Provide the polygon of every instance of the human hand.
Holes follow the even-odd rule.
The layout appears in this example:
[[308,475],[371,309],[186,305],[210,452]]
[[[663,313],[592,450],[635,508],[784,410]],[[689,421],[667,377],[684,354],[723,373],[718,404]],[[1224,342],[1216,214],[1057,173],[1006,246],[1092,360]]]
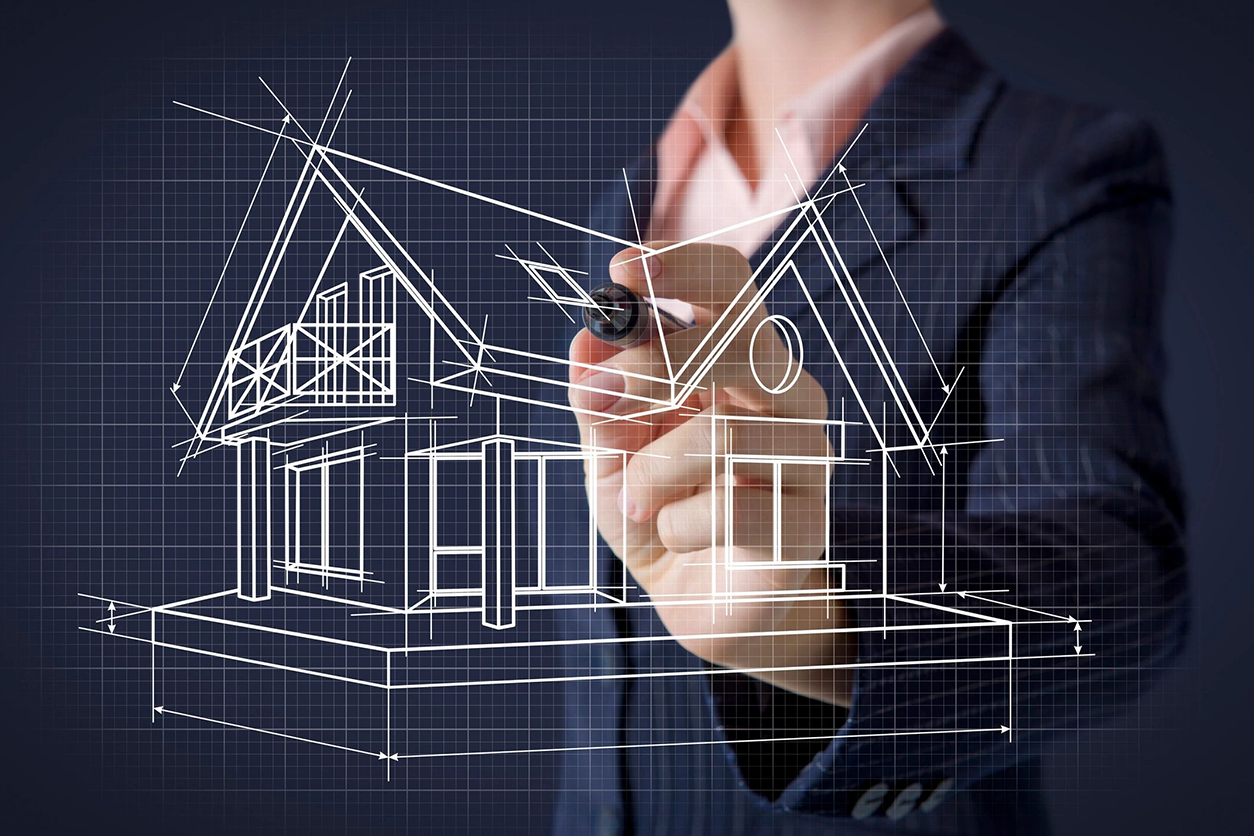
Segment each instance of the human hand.
[[[571,394],[584,444],[629,451],[625,469],[620,457],[588,457],[586,473],[601,535],[651,598],[663,623],[686,649],[709,662],[743,669],[792,668],[753,674],[803,694],[834,702],[847,702],[847,678],[819,668],[844,661],[851,653],[845,634],[832,632],[844,625],[844,611],[820,592],[828,587],[826,567],[818,566],[827,549],[827,467],[813,463],[832,454],[822,422],[827,418],[827,396],[818,382],[803,369],[787,390],[772,394],[760,384],[786,375],[796,362],[772,325],[758,328],[768,314],[756,300],[749,265],[736,249],[693,243],[650,258],[648,281],[637,249],[624,250],[611,261],[610,278],[644,296],[681,299],[694,307],[695,327],[621,351],[581,331],[571,345]],[[665,409],[672,396],[671,379],[688,380],[682,368],[706,370],[681,407]],[[727,472],[727,454],[751,458]],[[729,559],[747,567],[713,572]],[[777,488],[770,461],[783,461]],[[727,524],[727,504],[732,508],[730,533]],[[726,324],[744,319],[739,329]]]

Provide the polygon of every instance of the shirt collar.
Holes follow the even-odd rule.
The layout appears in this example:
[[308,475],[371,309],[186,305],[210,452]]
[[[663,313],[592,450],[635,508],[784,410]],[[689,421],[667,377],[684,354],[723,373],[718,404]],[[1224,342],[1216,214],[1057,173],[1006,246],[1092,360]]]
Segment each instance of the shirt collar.
[[[862,50],[852,60],[780,109],[776,124],[789,128],[787,135],[800,138],[807,147],[790,150],[813,168],[823,166],[851,133],[877,95],[918,50],[944,30],[945,24],[930,6],[898,23]],[[658,190],[653,204],[658,215],[668,212],[704,148],[723,144],[723,126],[737,94],[736,55],[734,42],[715,58],[694,82],[657,142]],[[802,176],[818,173],[810,170]]]

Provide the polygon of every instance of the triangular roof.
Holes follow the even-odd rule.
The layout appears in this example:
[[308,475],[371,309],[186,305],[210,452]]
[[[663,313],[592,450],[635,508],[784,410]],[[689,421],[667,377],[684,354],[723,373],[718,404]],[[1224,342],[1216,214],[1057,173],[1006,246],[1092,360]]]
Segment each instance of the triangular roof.
[[[504,368],[508,362],[544,361],[565,365],[569,361],[487,343],[466,321],[348,180],[335,162],[353,161],[571,229],[625,244],[617,238],[317,144],[286,136],[303,157],[303,164],[272,242],[199,419],[196,423],[196,445],[193,455],[217,432],[219,441],[227,441],[223,404],[229,390],[231,369],[240,359],[240,349],[268,339],[282,341],[282,333],[253,334],[277,271],[311,193],[317,188],[329,195],[344,216],[344,225],[361,237],[401,290],[447,338],[464,361],[461,370],[444,378],[422,381],[435,386],[491,397],[568,408],[563,402],[537,401],[511,392],[512,387],[479,389],[479,379],[494,373],[515,377],[525,376]],[[781,282],[798,282],[823,329],[824,338],[837,360],[867,422],[882,448],[886,446],[881,426],[864,401],[792,257],[806,241],[818,246],[832,280],[840,292],[901,416],[918,446],[927,445],[927,428],[823,220],[818,197],[797,202],[800,207],[736,299],[753,294],[749,304],[733,304],[707,338],[711,343],[693,354],[701,359],[670,371],[661,382],[672,387],[670,399],[645,405],[639,414],[678,409],[699,386],[728,345],[752,319],[750,314]],[[259,367],[278,354],[278,347],[267,353],[258,345],[256,376],[271,384]],[[282,397],[249,418],[283,407]],[[565,389],[564,374],[561,380],[539,380]],[[282,138],[282,133],[257,128]],[[835,197],[827,194],[824,207]]]
[[[255,334],[257,323],[294,232],[315,188],[329,196],[344,218],[341,235],[350,228],[364,241],[397,285],[447,337],[468,362],[474,363],[481,339],[449,302],[428,274],[409,254],[371,207],[321,148],[315,147],[310,151],[301,151],[305,162],[291,192],[285,211],[237,326],[229,348],[223,357],[215,381],[195,426],[197,439],[201,444],[216,433],[224,435],[230,424],[225,409],[232,366],[239,361],[241,349],[272,337],[276,345],[283,336],[275,332]],[[259,356],[278,362],[281,349],[262,345],[258,347]],[[283,398],[246,417],[250,420],[284,406]],[[327,254],[328,263],[339,243],[338,237]],[[319,286],[316,280],[310,287],[310,300]]]

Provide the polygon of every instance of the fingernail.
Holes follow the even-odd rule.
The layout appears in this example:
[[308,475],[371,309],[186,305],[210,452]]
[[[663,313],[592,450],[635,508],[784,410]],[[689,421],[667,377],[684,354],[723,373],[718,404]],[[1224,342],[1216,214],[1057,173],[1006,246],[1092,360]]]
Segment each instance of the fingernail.
[[631,498],[625,486],[620,491],[618,497],[618,504],[620,511],[628,517],[634,519],[637,510],[634,502]]
[[580,381],[578,386],[587,388],[577,388],[571,390],[580,408],[593,412],[606,412],[617,403],[625,392],[625,380],[621,374],[605,371],[592,374]]
[[642,259],[638,250],[634,254],[620,261],[613,262],[610,266],[619,268],[628,276],[634,278],[656,278],[661,274],[662,262],[658,256],[647,256]]

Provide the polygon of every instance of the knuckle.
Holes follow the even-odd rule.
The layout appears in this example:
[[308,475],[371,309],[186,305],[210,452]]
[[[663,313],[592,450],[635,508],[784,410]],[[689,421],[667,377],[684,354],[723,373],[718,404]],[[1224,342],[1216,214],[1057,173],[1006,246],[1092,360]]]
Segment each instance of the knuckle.
[[707,410],[701,414],[687,421],[687,428],[688,442],[691,447],[691,452],[703,454],[720,454],[719,441],[722,431],[717,425],[716,421],[712,419],[712,410]]
[[665,547],[671,550],[676,550],[682,545],[677,517],[672,505],[667,505],[660,510],[656,519],[656,527],[659,540]]
[[646,490],[650,488],[653,481],[654,464],[650,456],[638,454],[631,456],[628,460],[624,476],[627,487],[633,492],[643,496]]

